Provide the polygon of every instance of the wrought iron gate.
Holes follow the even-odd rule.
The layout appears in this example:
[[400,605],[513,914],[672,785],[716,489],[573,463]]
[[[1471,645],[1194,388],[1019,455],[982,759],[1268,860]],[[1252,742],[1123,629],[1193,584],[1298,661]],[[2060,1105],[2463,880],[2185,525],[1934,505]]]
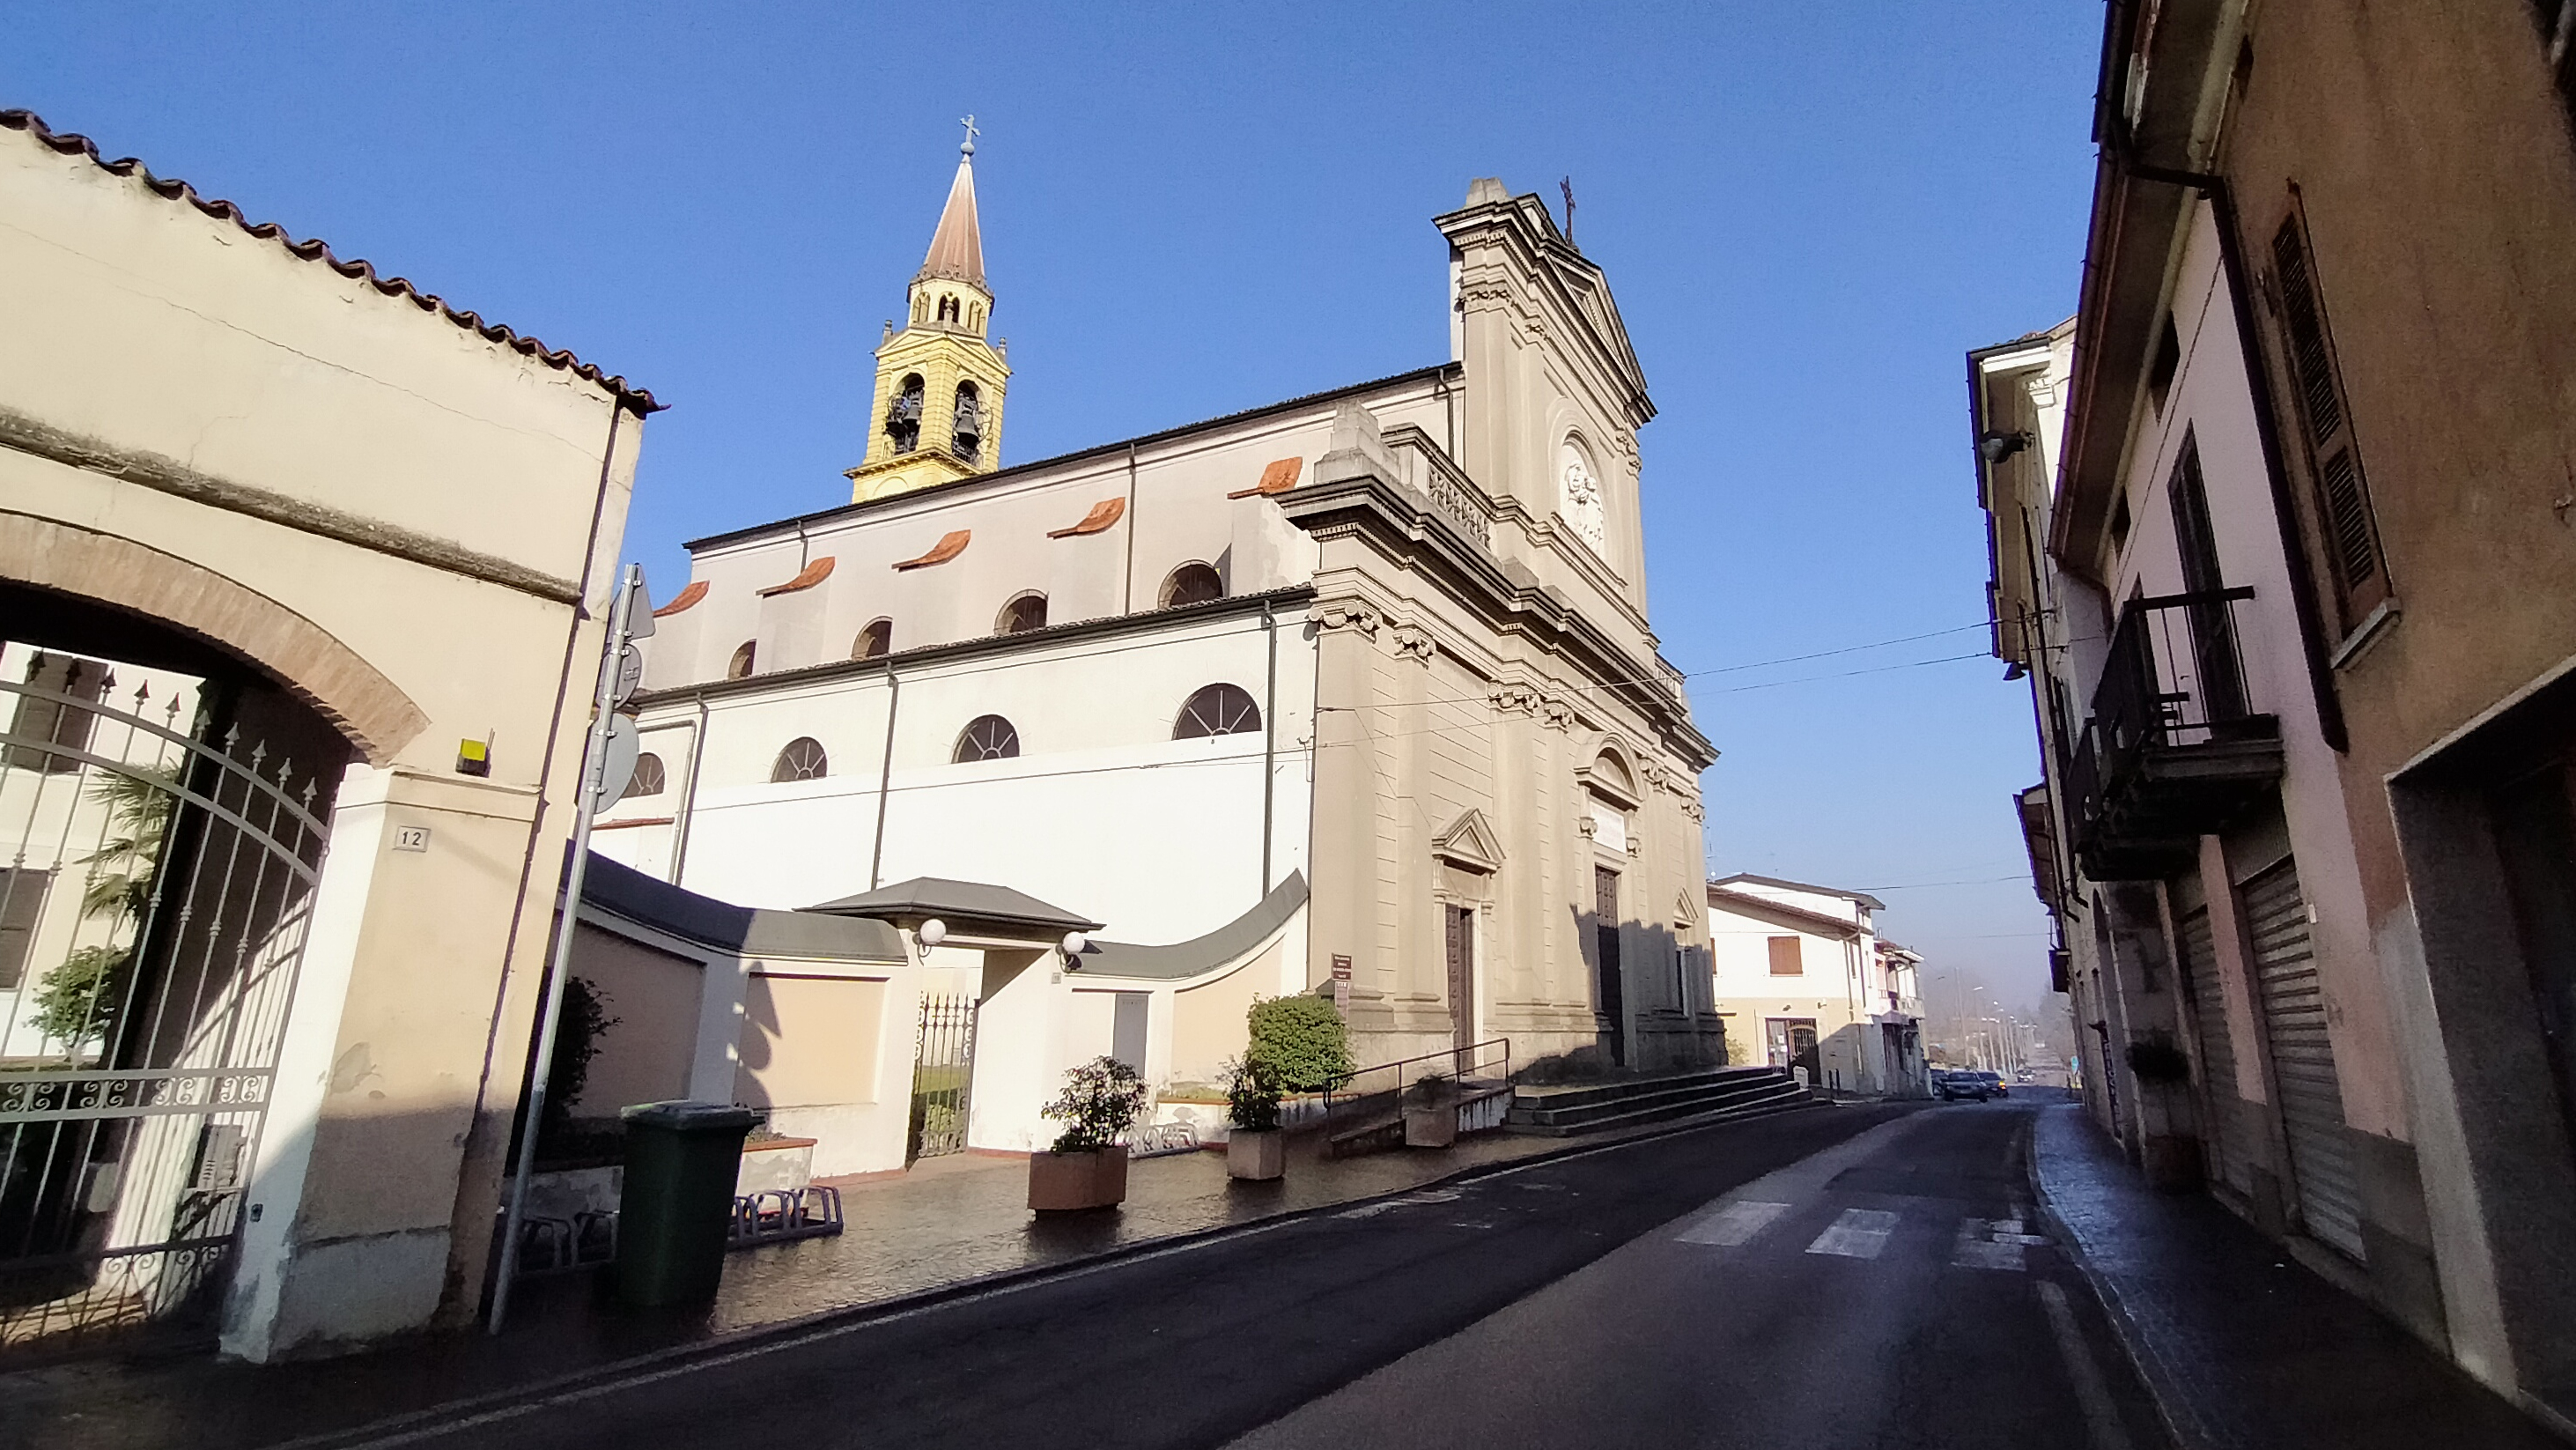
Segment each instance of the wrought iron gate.
[[975,997],[924,994],[920,1004],[910,1115],[910,1137],[907,1160],[965,1150],[977,1007]]
[[296,976],[327,829],[313,809],[318,778],[223,724],[230,692],[193,677],[6,645],[0,688],[0,975],[0,1346],[60,1333],[189,1318],[213,1306],[232,1255]]

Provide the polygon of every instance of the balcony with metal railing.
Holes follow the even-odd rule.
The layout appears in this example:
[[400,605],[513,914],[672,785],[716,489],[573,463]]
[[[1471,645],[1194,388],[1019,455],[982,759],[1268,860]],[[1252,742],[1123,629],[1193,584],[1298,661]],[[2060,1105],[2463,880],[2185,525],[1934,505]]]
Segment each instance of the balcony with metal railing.
[[2088,718],[2069,764],[2069,781],[2078,805],[2076,850],[2086,874],[2096,880],[2157,880],[2191,869],[2201,836],[2221,831],[2277,788],[2284,761],[2277,717],[2259,710],[2250,694],[2237,609],[2255,596],[2251,587],[2240,587],[2131,600],[2120,612]]

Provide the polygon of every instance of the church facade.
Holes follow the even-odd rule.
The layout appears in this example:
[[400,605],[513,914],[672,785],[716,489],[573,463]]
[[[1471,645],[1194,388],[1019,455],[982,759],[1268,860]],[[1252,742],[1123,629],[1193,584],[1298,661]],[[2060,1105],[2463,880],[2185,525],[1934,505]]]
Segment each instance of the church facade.
[[[650,876],[749,907],[800,908],[926,880],[1000,885],[1101,927],[1103,961],[1057,951],[1020,965],[1060,991],[1162,945],[1270,930],[1269,946],[1206,968],[1240,974],[1227,1000],[1318,990],[1340,999],[1363,1064],[1508,1039],[1513,1067],[1558,1054],[1647,1069],[1721,1061],[1724,1037],[1710,998],[1698,776],[1714,757],[1647,622],[1636,432],[1655,411],[1603,273],[1568,242],[1540,202],[1483,179],[1437,224],[1449,248],[1453,357],[1430,367],[1036,462],[1001,464],[1007,360],[993,341],[969,146],[901,326],[880,345],[870,434],[846,504],[693,542],[691,579],[658,610],[639,707],[646,761],[595,839],[598,850]],[[1225,1044],[1190,1041],[1164,994],[1131,1054],[1157,1083],[1205,1077]],[[1041,1082],[1131,1034],[1123,1016],[1088,1041],[1078,1011],[1015,1047]]]

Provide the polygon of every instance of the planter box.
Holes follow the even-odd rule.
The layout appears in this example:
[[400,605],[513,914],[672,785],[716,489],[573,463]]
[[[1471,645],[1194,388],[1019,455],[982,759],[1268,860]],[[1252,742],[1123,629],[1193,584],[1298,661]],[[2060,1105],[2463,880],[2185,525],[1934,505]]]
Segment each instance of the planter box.
[[1122,1144],[1104,1150],[1072,1153],[1038,1152],[1030,1156],[1028,1207],[1038,1212],[1061,1212],[1113,1207],[1124,1201],[1127,1184],[1129,1153]]
[[1251,1181],[1277,1180],[1285,1175],[1284,1134],[1278,1129],[1262,1131],[1233,1130],[1226,1141],[1227,1169],[1230,1178]]
[[1403,1110],[1405,1145],[1409,1148],[1447,1148],[1453,1145],[1456,1135],[1457,1106],[1454,1101],[1444,1100],[1432,1105],[1407,1105]]
[[811,1138],[780,1137],[745,1143],[735,1189],[736,1196],[747,1196],[758,1192],[800,1189],[810,1185],[812,1154],[818,1140]]

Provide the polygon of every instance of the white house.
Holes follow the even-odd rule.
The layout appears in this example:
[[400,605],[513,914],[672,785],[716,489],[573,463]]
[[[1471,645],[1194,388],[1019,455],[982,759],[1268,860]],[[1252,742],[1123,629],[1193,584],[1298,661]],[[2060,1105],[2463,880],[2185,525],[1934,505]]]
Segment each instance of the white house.
[[1813,1085],[1835,1093],[1910,1096],[1925,1092],[1918,954],[1878,938],[1871,914],[1885,905],[1868,894],[1739,873],[1706,885],[1715,1006],[1726,1022],[1730,1061],[1804,1068]]

